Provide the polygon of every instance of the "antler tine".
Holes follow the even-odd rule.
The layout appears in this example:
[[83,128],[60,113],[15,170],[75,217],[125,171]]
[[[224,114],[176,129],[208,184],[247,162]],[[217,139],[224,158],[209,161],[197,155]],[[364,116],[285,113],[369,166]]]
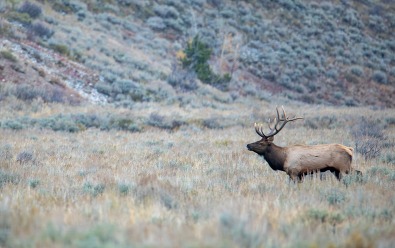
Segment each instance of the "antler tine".
[[[275,129],[271,127],[271,121],[269,117],[268,122],[268,126],[270,130],[271,131]],[[277,118],[276,119],[275,117],[273,122],[276,122]]]
[[278,107],[276,107],[277,118],[277,122],[281,120],[278,109]]
[[286,119],[286,114],[285,110],[283,106],[280,107],[282,107],[284,119]]
[[[267,123],[268,125],[269,130],[270,130],[268,134],[264,136],[266,137],[266,138],[271,136],[272,133],[275,132],[275,126],[273,129],[271,126],[271,119],[269,118]],[[276,119],[275,117],[273,122],[275,123],[277,121],[277,117]]]
[[270,132],[266,135],[263,133],[262,126],[260,126],[260,130],[259,131],[256,126],[256,129],[257,133],[262,137],[266,138],[271,137],[275,135],[281,131],[283,129],[287,122],[296,120],[301,119],[303,119],[303,117],[296,117],[296,116],[292,118],[287,117],[285,110],[283,106],[281,106],[282,111],[282,115],[280,115],[280,113],[278,109],[278,107],[276,107],[276,111],[277,117],[273,120],[274,128],[271,127],[271,123],[269,118],[268,125]]
[[284,108],[282,105],[282,109],[284,114],[284,121],[285,119],[288,123],[288,121],[292,121],[300,119],[305,119],[302,117],[296,117],[296,115],[292,118],[291,119],[288,117],[286,117],[286,113]]
[[[265,137],[267,137],[263,134],[262,129],[262,125],[260,124],[254,123],[255,130],[258,135],[264,138]],[[260,129],[259,127],[260,125]]]
[[297,117],[295,116],[291,119],[287,119],[287,121],[292,121],[300,119],[305,119],[302,117]]
[[[298,117],[294,116],[293,118],[287,118],[285,110],[283,106],[281,106],[282,110],[282,115],[281,117],[279,112],[278,107],[276,107],[276,111],[277,117],[275,118],[273,122],[274,124],[274,128],[271,127],[271,122],[269,117],[268,122],[268,126],[270,130],[268,134],[266,136],[263,131],[263,126],[264,125],[255,123],[254,125],[256,133],[263,138],[268,138],[273,136],[280,132],[287,122],[294,121],[294,120],[303,119],[303,117]],[[280,127],[277,126],[281,125],[280,126]]]
[[[278,119],[276,123],[275,121],[275,126],[274,126],[276,131],[278,132],[282,129],[285,124],[287,119],[286,118],[286,114],[283,106],[282,105],[283,115],[281,119],[280,117],[280,113],[279,115],[278,107],[276,107],[277,117]],[[281,123],[279,122],[283,122],[280,128],[278,128],[278,125]]]
[[267,136],[264,134],[263,129],[263,124],[261,124],[260,127],[260,133],[263,135],[261,136],[266,138]]

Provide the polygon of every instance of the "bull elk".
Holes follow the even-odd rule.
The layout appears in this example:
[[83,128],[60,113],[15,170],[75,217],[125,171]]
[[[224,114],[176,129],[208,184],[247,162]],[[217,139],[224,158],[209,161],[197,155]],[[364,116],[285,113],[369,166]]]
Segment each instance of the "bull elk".
[[[282,113],[281,117],[278,108],[276,108],[277,116],[274,120],[274,128],[271,127],[271,123],[269,118],[268,125],[270,131],[265,135],[263,131],[262,124],[255,123],[255,131],[262,139],[256,142],[247,145],[248,150],[252,151],[263,157],[272,169],[286,172],[292,180],[301,182],[304,176],[312,173],[329,171],[333,173],[340,182],[343,173],[349,174],[352,170],[351,165],[353,154],[353,148],[338,144],[306,145],[294,145],[285,147],[281,147],[274,144],[274,136],[280,132],[288,122],[294,121],[300,119],[304,119],[301,117],[296,117],[291,118],[287,117],[284,109],[282,106]],[[356,170],[359,177],[362,173]]]

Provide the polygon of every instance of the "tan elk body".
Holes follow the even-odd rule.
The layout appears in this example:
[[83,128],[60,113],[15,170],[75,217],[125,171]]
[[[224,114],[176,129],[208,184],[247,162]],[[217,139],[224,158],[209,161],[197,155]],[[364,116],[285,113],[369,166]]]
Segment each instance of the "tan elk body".
[[[284,108],[282,108],[283,112],[281,118],[277,108],[277,117],[275,120],[274,128],[271,128],[269,119],[269,126],[270,132],[265,135],[262,130],[262,125],[255,124],[255,129],[257,134],[263,138],[256,142],[247,145],[248,150],[253,151],[259,155],[263,156],[273,170],[285,171],[290,177],[294,181],[298,180],[301,181],[305,175],[312,173],[330,171],[340,180],[343,173],[349,174],[353,168],[351,167],[353,152],[353,148],[338,144],[332,144],[314,145],[310,146],[306,145],[296,145],[285,147],[278,146],[273,143],[274,135],[280,132],[287,122],[302,119],[301,117],[287,118]],[[359,176],[362,172],[356,171]]]

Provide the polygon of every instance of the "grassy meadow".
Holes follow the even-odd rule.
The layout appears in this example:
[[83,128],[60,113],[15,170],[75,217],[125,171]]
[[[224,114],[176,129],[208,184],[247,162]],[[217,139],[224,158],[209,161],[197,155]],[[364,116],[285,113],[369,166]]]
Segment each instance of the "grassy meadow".
[[[352,165],[363,172],[363,179],[360,184],[351,177],[345,177],[342,184],[333,176],[329,174],[324,181],[314,176],[299,184],[291,183],[285,173],[272,171],[264,160],[245,148],[246,144],[258,140],[253,128],[253,123],[274,116],[276,104],[249,99],[197,108],[172,104],[146,103],[127,109],[91,105],[71,106],[53,103],[47,104],[40,102],[26,103],[13,99],[2,101],[0,137],[0,247],[393,247],[395,243],[395,115],[393,109],[351,108],[285,104],[287,113],[305,116],[305,120],[290,123],[275,137],[275,143],[282,146],[297,144],[339,143],[360,148]],[[101,116],[125,116],[136,121],[133,130],[123,130],[118,128],[86,127],[80,122],[75,125],[80,129],[60,130],[37,124],[51,116],[67,115],[66,113]],[[375,148],[379,149],[377,153],[368,153]],[[177,125],[169,120],[178,120]]]
[[[305,247],[395,247],[395,1],[381,0],[347,1],[307,1],[303,0],[261,1],[203,0],[72,0],[0,0],[0,247]],[[284,172],[274,172],[263,159],[246,149],[246,145],[261,138],[254,132],[254,122],[262,122],[275,116],[275,107],[283,105],[289,115],[303,116],[304,120],[289,123],[275,138],[276,145],[340,143],[355,148],[353,166],[364,173],[360,181],[346,175],[340,183],[330,172],[321,181],[317,175],[305,179],[304,183],[292,183]]]

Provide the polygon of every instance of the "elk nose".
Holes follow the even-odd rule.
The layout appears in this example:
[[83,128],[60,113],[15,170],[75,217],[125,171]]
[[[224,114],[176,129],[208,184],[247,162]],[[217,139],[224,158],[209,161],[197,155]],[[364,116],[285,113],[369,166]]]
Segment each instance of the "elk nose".
[[246,147],[247,147],[247,149],[251,151],[251,147],[249,143]]

